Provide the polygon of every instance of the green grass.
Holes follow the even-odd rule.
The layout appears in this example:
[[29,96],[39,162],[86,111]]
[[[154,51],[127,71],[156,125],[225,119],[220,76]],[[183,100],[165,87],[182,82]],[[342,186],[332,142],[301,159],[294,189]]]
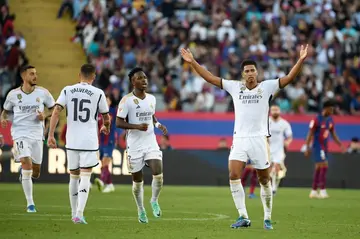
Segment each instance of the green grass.
[[318,239],[333,238],[360,238],[360,202],[360,190],[328,190],[331,198],[323,200],[308,198],[309,189],[295,189],[281,188],[278,195],[274,199],[273,215],[274,231],[264,231],[263,226],[263,211],[261,202],[259,198],[246,201],[249,215],[252,222],[252,228],[235,230],[228,227],[236,220],[237,214],[228,187],[181,187],[165,186],[160,197],[160,203],[164,216],[160,219],[155,219],[152,214],[149,200],[151,193],[150,186],[145,189],[145,203],[150,223],[146,225],[137,222],[137,214],[135,204],[132,197],[130,185],[116,187],[116,192],[111,194],[101,194],[95,188],[91,191],[85,214],[89,225],[74,225],[70,220],[70,212],[67,185],[45,184],[34,184],[34,191],[38,214],[26,214],[25,209],[25,201],[20,184],[0,184],[0,238],[4,239],[9,238],[98,238],[105,239],[109,238],[154,239],[186,238],[199,239],[220,238],[224,239],[233,238],[274,238],[278,239],[287,238],[295,239],[314,238]]

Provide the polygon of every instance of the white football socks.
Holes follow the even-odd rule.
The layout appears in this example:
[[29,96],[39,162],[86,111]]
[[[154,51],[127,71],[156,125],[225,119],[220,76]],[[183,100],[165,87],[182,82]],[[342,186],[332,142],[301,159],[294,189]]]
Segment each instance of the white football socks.
[[137,205],[139,213],[140,212],[145,210],[144,207],[143,202],[144,194],[143,181],[141,182],[133,182],[132,190],[135,201]]
[[160,175],[153,175],[152,186],[152,195],[151,202],[157,202],[162,188],[163,186],[163,174],[158,174]]
[[80,218],[84,217],[83,216],[83,213],[86,205],[89,193],[90,185],[91,172],[81,172],[80,175],[80,182],[78,192],[78,200],[76,216]]
[[78,198],[78,194],[79,182],[80,177],[81,176],[77,175],[70,174],[69,189],[69,196],[70,200],[72,217],[75,217],[76,215]]
[[233,199],[236,207],[239,213],[239,216],[244,218],[248,218],[248,216],[245,204],[245,193],[240,179],[236,180],[230,180],[230,187]]
[[33,196],[33,183],[31,178],[32,176],[33,170],[26,170],[22,169],[22,185],[23,189],[27,202],[27,206],[34,205]]
[[270,179],[265,186],[260,183],[261,188],[260,192],[261,196],[261,200],[263,205],[264,211],[264,220],[271,220],[272,206],[273,200],[272,187],[270,181]]

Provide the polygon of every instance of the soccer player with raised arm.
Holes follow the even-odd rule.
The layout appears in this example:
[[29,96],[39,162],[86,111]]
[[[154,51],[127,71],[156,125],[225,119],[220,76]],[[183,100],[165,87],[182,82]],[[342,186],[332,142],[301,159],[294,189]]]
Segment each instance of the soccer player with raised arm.
[[59,115],[62,110],[66,108],[67,114],[66,148],[68,168],[70,171],[69,194],[72,217],[72,221],[76,224],[87,224],[83,215],[89,193],[92,168],[98,165],[98,157],[97,153],[99,148],[98,129],[98,113],[103,114],[103,125],[100,131],[106,134],[110,132],[110,121],[109,110],[105,95],[103,91],[91,85],[95,78],[95,74],[96,70],[94,66],[89,64],[84,64],[81,68],[79,76],[81,82],[76,84],[63,88],[57,100],[56,105],[51,118],[48,139],[48,146],[52,148],[57,148],[54,136],[54,132],[59,120]]
[[143,182],[143,175],[142,170],[145,165],[149,166],[152,172],[153,177],[152,184],[152,196],[150,201],[153,213],[156,218],[160,217],[162,213],[158,201],[159,194],[163,186],[162,153],[157,142],[154,130],[154,126],[158,128],[166,135],[167,131],[166,127],[158,122],[155,116],[156,99],[153,95],[146,93],[148,84],[147,77],[143,70],[137,67],[131,70],[128,76],[134,90],[129,94],[123,97],[118,107],[116,124],[118,128],[127,129],[126,140],[126,146],[128,157],[128,164],[129,170],[132,174],[133,185],[132,188],[134,198],[138,208],[138,221],[141,223],[149,223],[144,206],[143,199],[144,195]]
[[208,82],[218,87],[227,91],[233,99],[235,111],[235,123],[233,135],[233,143],[229,157],[229,166],[230,188],[234,202],[239,214],[237,221],[231,225],[232,228],[249,227],[251,224],[245,205],[245,195],[241,180],[242,172],[249,158],[257,172],[261,188],[260,194],[262,203],[264,208],[264,229],[274,229],[271,222],[272,202],[272,188],[270,180],[270,155],[267,137],[270,137],[268,111],[269,113],[269,104],[275,93],[280,89],[292,82],[301,70],[304,61],[307,55],[308,46],[305,47],[301,46],[300,55],[299,59],[288,75],[276,80],[266,80],[259,83],[257,79],[258,74],[256,62],[249,60],[244,60],[241,66],[243,81],[237,80],[226,80],[213,75],[203,67],[197,63],[190,51],[185,49],[181,49],[182,58],[191,65],[194,70],[203,78]]
[[37,86],[37,72],[34,66],[25,66],[20,69],[20,72],[23,83],[19,88],[14,89],[9,92],[6,98],[1,116],[1,124],[4,129],[9,119],[8,116],[13,111],[13,120],[11,128],[11,133],[14,144],[14,157],[16,162],[21,162],[20,175],[20,179],[27,202],[27,212],[32,213],[36,212],[35,204],[33,198],[33,185],[32,178],[39,178],[41,165],[43,156],[44,124],[44,120],[49,116],[51,111],[45,113],[45,108],[52,109],[55,104],[53,97],[45,88]]
[[[309,132],[306,139],[306,148],[305,155],[307,158],[312,150],[312,156],[315,163],[315,171],[314,173],[312,189],[309,196],[311,198],[327,198],[329,197],[326,190],[326,176],[328,165],[328,142],[330,138],[330,133],[334,140],[341,148],[343,152],[346,152],[346,148],[342,145],[335,131],[334,122],[331,116],[333,113],[335,105],[333,101],[329,100],[324,102],[322,112],[315,117],[315,119],[311,120],[309,127]],[[318,188],[320,188],[320,193],[317,192]]]
[[276,192],[280,183],[281,179],[285,177],[286,172],[286,168],[284,163],[285,157],[285,151],[293,140],[292,135],[292,130],[289,122],[284,119],[280,116],[280,109],[278,105],[273,105],[270,109],[270,113],[271,115],[269,119],[270,127],[270,132],[271,136],[269,139],[271,160],[272,166],[271,174],[272,182],[273,194],[276,194]]
[[[104,134],[100,133],[100,140],[99,154],[101,162],[101,174],[100,178],[96,178],[95,181],[98,187],[99,191],[106,193],[114,192],[115,188],[112,182],[111,174],[109,169],[109,165],[112,159],[113,151],[115,147],[115,139],[116,123],[115,125],[116,119],[117,109],[115,105],[115,100],[112,95],[108,95],[106,99],[109,107],[109,112],[111,119],[111,128],[109,134]],[[98,121],[101,126],[102,124],[102,116],[100,113]]]

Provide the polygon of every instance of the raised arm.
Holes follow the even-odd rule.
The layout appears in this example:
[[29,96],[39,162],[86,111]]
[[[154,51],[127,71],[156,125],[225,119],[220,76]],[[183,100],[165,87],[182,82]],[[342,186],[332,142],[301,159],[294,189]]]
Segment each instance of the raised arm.
[[188,48],[187,50],[183,48],[180,52],[183,59],[190,64],[193,69],[206,81],[211,84],[216,86],[220,88],[222,88],[221,78],[213,75],[213,74],[200,65],[194,58],[192,54]]
[[306,58],[307,57],[308,45],[304,48],[303,44],[301,47],[299,60],[297,62],[290,71],[287,75],[281,78],[279,84],[280,84],[280,88],[283,88],[293,81],[300,72],[302,68],[304,61]]

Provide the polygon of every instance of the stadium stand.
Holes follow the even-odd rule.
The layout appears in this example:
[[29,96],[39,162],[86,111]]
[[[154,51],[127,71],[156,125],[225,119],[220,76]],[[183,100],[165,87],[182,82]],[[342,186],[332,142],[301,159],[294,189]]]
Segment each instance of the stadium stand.
[[179,55],[179,48],[184,47],[190,48],[201,63],[213,73],[228,79],[240,79],[239,65],[242,59],[251,58],[261,63],[261,79],[266,79],[280,77],[286,73],[295,62],[300,45],[310,43],[310,53],[302,75],[299,80],[278,95],[276,100],[283,112],[294,113],[317,112],[323,100],[330,98],[336,99],[339,105],[337,114],[359,114],[360,106],[359,34],[360,26],[360,5],[359,1],[295,0],[222,1],[182,0],[178,1],[164,0],[151,1],[101,0],[64,0],[58,18],[67,6],[72,6],[73,19],[77,21],[76,31],[72,39],[73,43],[81,43],[89,62],[96,64],[99,76],[97,82],[99,87],[113,93],[119,98],[128,92],[127,71],[137,65],[145,69],[151,83],[150,90],[161,99],[159,108],[168,110],[191,111],[232,111],[232,103],[226,93],[206,84],[185,65]]
[[23,36],[21,32],[15,30],[14,24],[16,16],[9,8],[6,1],[0,1],[0,23],[1,27],[0,46],[0,97],[1,109],[7,93],[12,87],[20,84],[21,80],[18,72],[19,68],[23,65],[28,64],[28,59],[25,53],[26,45],[26,41]]

